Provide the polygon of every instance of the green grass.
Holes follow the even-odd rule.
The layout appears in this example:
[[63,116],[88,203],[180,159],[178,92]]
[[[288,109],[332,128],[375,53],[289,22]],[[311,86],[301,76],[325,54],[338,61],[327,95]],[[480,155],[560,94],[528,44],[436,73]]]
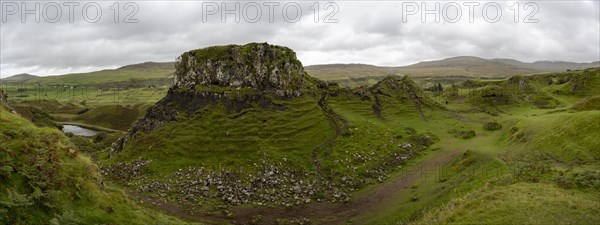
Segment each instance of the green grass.
[[94,125],[122,131],[126,131],[139,117],[143,116],[146,109],[151,105],[140,103],[141,104],[129,105],[102,105],[92,108],[84,113],[76,116],[69,120],[75,122],[80,122],[86,124],[92,124]]
[[[39,125],[50,126],[54,121],[65,123],[82,123],[84,126],[97,127],[104,129],[126,131],[131,125],[136,120],[145,113],[146,109],[166,95],[166,89],[158,88],[134,88],[121,91],[99,91],[93,95],[80,92],[71,98],[67,96],[36,100],[32,100],[35,98],[15,99],[10,99],[11,106],[21,115]],[[48,121],[44,121],[43,118],[48,118]],[[36,116],[36,114],[42,115],[42,117]]]
[[536,183],[516,183],[516,184],[494,187],[490,189],[483,189],[475,191],[463,197],[453,199],[441,209],[432,211],[419,221],[414,222],[414,224],[512,224],[516,223],[525,224],[600,224],[600,217],[597,213],[600,209],[600,199],[597,193],[562,189],[552,184]]
[[[549,153],[561,161],[566,162],[578,161],[581,162],[587,162],[600,160],[600,131],[600,111],[587,111],[566,115],[562,115],[552,118],[551,116],[543,117],[544,122],[540,119],[531,119],[529,123],[539,123],[545,126],[533,134],[529,143],[533,148],[540,151]],[[529,128],[534,125],[523,125]]]
[[571,108],[572,111],[581,111],[596,110],[600,110],[600,96],[591,96],[593,97],[588,97],[575,102]]
[[29,87],[19,92],[19,86],[7,85],[5,90],[8,93],[10,102],[25,102],[32,105],[53,105],[46,103],[77,104],[88,104],[92,105],[97,104],[120,104],[153,103],[161,99],[167,93],[167,88],[158,87],[158,88],[139,87],[129,88],[113,86],[110,88],[105,88],[93,86],[77,86],[72,89],[63,87],[53,86],[49,86],[41,87],[41,90]]
[[[447,136],[440,135],[442,151],[471,149],[468,157],[460,159],[448,166],[444,173],[447,177],[444,182],[433,180],[419,181],[410,188],[402,190],[396,197],[378,211],[353,220],[361,224],[479,224],[546,224],[550,223],[567,224],[596,224],[600,218],[595,212],[600,206],[597,190],[588,188],[564,189],[559,187],[556,178],[569,171],[598,171],[597,160],[593,156],[596,151],[598,130],[593,127],[597,118],[592,112],[577,114],[563,112],[527,117],[519,115],[506,115],[494,118],[504,125],[500,131],[485,131],[481,124],[489,119],[474,123],[462,123],[460,127],[477,130],[478,136],[470,140],[452,139]],[[528,130],[530,140],[525,143],[516,143],[508,142],[506,133],[510,133],[510,125],[514,123],[515,118],[519,118],[518,126]],[[540,173],[524,171],[540,183],[523,180],[522,173],[516,173],[524,168],[517,165],[536,163],[548,166],[547,170]],[[448,119],[444,127],[449,128],[452,121]],[[537,147],[536,143],[545,143]],[[440,154],[438,151],[429,154]],[[445,121],[438,119],[436,123]]]
[[[402,190],[390,203],[381,206],[381,210],[355,219],[351,223],[368,224],[510,224],[597,224],[600,218],[596,213],[600,207],[600,199],[597,194],[598,176],[598,149],[600,137],[598,124],[600,112],[593,109],[581,112],[569,112],[565,110],[551,110],[518,104],[505,106],[494,115],[469,110],[458,101],[453,101],[447,108],[460,110],[460,122],[447,117],[442,113],[431,112],[429,123],[414,121],[412,125],[420,129],[430,129],[441,138],[441,144],[432,146],[433,150],[437,147],[444,151],[458,150],[460,151],[471,150],[470,159],[456,161],[448,167],[446,181],[442,182],[433,180],[416,182],[412,188]],[[468,140],[454,139],[448,134],[441,133],[450,129],[474,130],[478,136]],[[556,93],[547,89],[541,89],[563,101],[564,108],[570,108],[571,104],[586,96]],[[485,130],[483,125],[490,121],[496,121],[503,126],[498,130]],[[465,173],[470,174],[471,170],[457,166],[465,163],[473,167],[475,176],[471,179],[461,180]],[[461,91],[458,99],[470,93]],[[391,121],[407,119],[403,118],[395,118]],[[576,76],[582,72],[572,72]],[[439,150],[430,154],[440,154]]]
[[184,222],[176,219],[139,206],[122,191],[103,181],[96,166],[85,156],[80,154],[75,147],[61,132],[53,128],[38,128],[26,120],[14,114],[10,113],[4,105],[0,103],[0,166],[2,170],[0,174],[0,224],[102,224],[106,223],[125,224],[146,224],[150,223],[173,224],[183,224]]
[[[3,83],[2,88],[9,96],[9,102],[20,114],[25,115],[28,119],[32,119],[34,114],[30,111],[42,111],[50,116],[52,120],[64,122],[78,122],[111,129],[126,130],[136,118],[140,116],[145,107],[156,102],[165,96],[167,90],[166,86],[172,83],[172,75],[174,71],[173,63],[149,63],[138,64],[126,66],[112,70],[105,70],[87,73],[68,74],[59,76],[35,77],[24,81]],[[90,110],[86,114],[82,115],[83,110]]]
[[112,162],[133,160],[142,157],[161,161],[161,163],[150,167],[155,177],[160,177],[173,172],[181,168],[204,165],[218,167],[224,169],[236,169],[240,167],[252,167],[253,163],[268,159],[282,160],[287,157],[289,167],[302,168],[307,169],[312,168],[310,159],[312,151],[318,144],[334,133],[325,116],[318,107],[315,97],[306,97],[284,102],[286,110],[277,110],[271,111],[267,109],[251,108],[236,114],[228,114],[221,105],[204,109],[189,118],[183,116],[177,121],[164,126],[150,133],[142,133],[120,153],[110,160]]

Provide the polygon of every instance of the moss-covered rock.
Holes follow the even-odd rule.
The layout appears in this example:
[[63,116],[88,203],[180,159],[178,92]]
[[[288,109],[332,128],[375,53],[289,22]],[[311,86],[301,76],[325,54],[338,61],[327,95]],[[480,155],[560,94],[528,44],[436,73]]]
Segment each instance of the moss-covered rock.
[[216,85],[214,86],[241,88],[253,88],[259,91],[270,91],[275,92],[279,95],[292,96],[299,96],[305,86],[307,76],[300,62],[296,57],[295,52],[288,48],[280,46],[270,45],[266,43],[252,43],[243,45],[214,46],[185,52],[176,60],[175,87],[182,88],[193,88],[198,85],[205,86]]

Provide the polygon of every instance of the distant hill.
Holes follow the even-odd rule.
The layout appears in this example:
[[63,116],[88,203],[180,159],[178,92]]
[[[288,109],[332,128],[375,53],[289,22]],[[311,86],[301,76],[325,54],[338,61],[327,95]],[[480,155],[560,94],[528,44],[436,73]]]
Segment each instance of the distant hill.
[[334,64],[307,66],[306,71],[313,76],[326,80],[349,79],[363,77],[378,77],[390,75],[407,75],[416,77],[431,76],[454,76],[477,77],[507,77],[515,75],[529,74],[545,72],[557,72],[569,70],[575,70],[596,67],[600,67],[600,62],[586,63],[581,63],[554,61],[538,61],[531,63],[527,63],[512,59],[487,59],[470,56],[460,56],[440,60],[426,61],[406,66],[394,67],[382,67],[364,64]]
[[1,79],[2,82],[22,82],[31,79],[39,77],[34,75],[24,73],[22,74],[18,74],[5,78]]
[[325,64],[319,65],[306,66],[305,69],[307,73],[320,79],[331,80],[348,78],[349,77],[372,77],[389,75],[393,75],[395,71],[395,67],[383,67],[365,64]]
[[568,69],[577,70],[595,67],[600,67],[600,61],[589,63],[579,63],[559,61],[538,61],[531,63],[526,63],[511,59],[491,59],[494,61],[500,62],[518,67],[531,69],[540,71],[551,72],[562,72]]
[[145,80],[152,79],[171,79],[172,75],[175,71],[173,62],[144,62],[146,63],[134,64],[125,66],[115,69],[110,69],[84,73],[76,73],[52,76],[47,76],[17,75],[1,80],[6,83],[45,84],[100,84],[133,81],[137,79],[141,79]]
[[487,77],[506,77],[521,74],[528,74],[542,72],[540,71],[508,64],[502,62],[469,56],[461,56],[459,57],[454,57],[441,60],[429,61],[420,62],[409,66],[397,67],[396,73],[404,75],[417,76],[461,76],[476,77],[480,76]]
[[174,69],[174,63],[176,62],[143,62],[145,63],[133,64],[124,66],[119,68],[120,69],[155,69],[170,70]]

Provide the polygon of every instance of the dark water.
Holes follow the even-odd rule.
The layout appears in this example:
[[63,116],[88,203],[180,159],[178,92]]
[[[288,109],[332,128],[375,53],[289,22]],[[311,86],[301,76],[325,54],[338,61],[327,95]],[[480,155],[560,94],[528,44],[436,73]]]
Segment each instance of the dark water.
[[66,133],[73,133],[74,135],[83,136],[93,136],[97,134],[99,132],[92,130],[88,129],[77,126],[71,125],[63,125],[63,127],[62,131]]

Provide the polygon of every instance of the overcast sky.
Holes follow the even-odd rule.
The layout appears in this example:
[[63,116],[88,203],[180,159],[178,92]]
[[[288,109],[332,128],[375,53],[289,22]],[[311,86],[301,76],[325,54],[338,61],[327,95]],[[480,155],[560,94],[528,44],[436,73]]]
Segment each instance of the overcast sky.
[[[512,7],[516,2],[506,1],[495,1],[502,11],[498,21],[494,6],[487,7],[487,17],[482,14],[485,2],[473,7],[473,22],[469,21],[471,8],[458,0],[456,5],[446,1],[439,1],[440,22],[435,22],[435,15],[425,15],[427,20],[423,23],[421,2],[369,1],[339,1],[325,7],[327,2],[319,2],[319,21],[315,23],[315,1],[298,1],[303,14],[298,18],[294,5],[288,5],[286,14],[282,12],[287,1],[273,7],[273,22],[269,21],[270,8],[260,1],[249,6],[247,1],[240,1],[240,22],[236,24],[234,15],[229,15],[223,24],[220,12],[224,11],[220,2],[204,2],[192,1],[167,2],[155,1],[139,2],[126,8],[122,1],[119,5],[119,23],[114,23],[114,11],[110,7],[116,2],[106,1],[98,2],[103,14],[95,24],[95,8],[90,5],[86,19],[82,15],[84,2],[73,8],[73,22],[69,21],[69,8],[59,1],[57,5],[47,5],[48,1],[40,1],[40,23],[35,23],[35,15],[25,15],[26,22],[22,22],[23,5],[19,2],[2,0],[0,71],[3,77],[19,73],[29,73],[39,75],[50,75],[98,70],[149,61],[172,61],[184,51],[213,45],[240,44],[251,42],[267,42],[293,48],[304,65],[336,63],[363,63],[387,66],[405,65],[427,60],[433,60],[456,56],[469,55],[487,58],[511,58],[528,62],[542,60],[588,62],[600,60],[600,5],[598,1],[543,1],[526,7],[524,2],[519,2],[519,7]],[[123,23],[125,16],[138,8],[132,19],[133,23]],[[436,1],[428,1],[424,7],[435,9]],[[257,10],[256,5],[260,6],[261,17],[255,24]],[[57,13],[56,6],[61,8],[61,16],[55,24]],[[25,6],[35,10],[35,2],[27,2]],[[226,2],[228,9],[235,9],[235,2]],[[518,23],[514,22],[516,8],[519,8]],[[326,16],[334,12],[337,7],[336,13],[325,23]],[[457,5],[462,15],[458,17]]]

